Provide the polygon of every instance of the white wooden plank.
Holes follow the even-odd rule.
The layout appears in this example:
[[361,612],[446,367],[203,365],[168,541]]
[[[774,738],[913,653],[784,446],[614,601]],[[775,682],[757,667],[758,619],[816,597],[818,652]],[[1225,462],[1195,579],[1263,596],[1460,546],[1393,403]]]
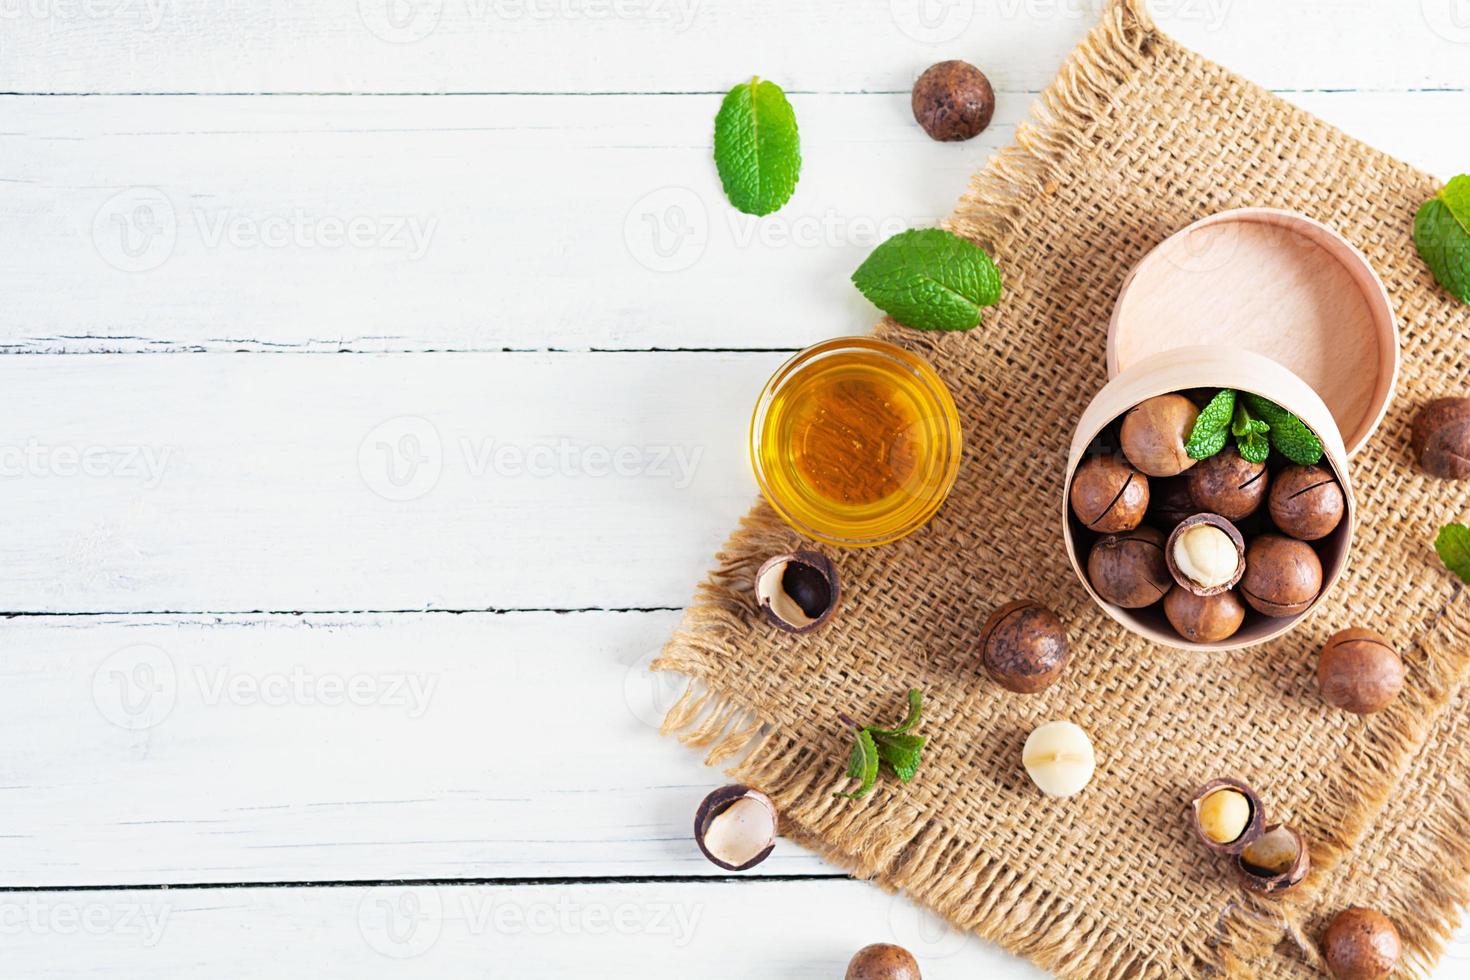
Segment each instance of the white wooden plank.
[[0,893],[0,933],[6,942],[6,975],[76,980],[188,977],[194,980],[336,976],[376,980],[409,977],[609,978],[613,980],[826,980],[841,976],[852,953],[871,942],[898,942],[914,953],[926,978],[984,977],[999,980],[1038,980],[1046,974],[977,939],[958,934],[905,900],[852,881],[462,886],[389,885],[376,887],[219,889],[164,891]]
[[[161,883],[681,875],[723,875],[700,855],[691,837],[692,815],[705,793],[726,781],[694,752],[657,734],[657,724],[684,685],[645,669],[677,621],[674,613],[165,618],[30,617],[0,623],[0,707],[11,735],[0,768],[5,829],[0,838],[0,880],[10,886],[135,885]],[[759,874],[835,874],[836,870],[784,840]]]
[[[843,4],[718,3],[713,0],[338,0],[308,4],[222,4],[208,0],[17,0],[4,6],[7,43],[0,53],[0,89],[27,92],[123,92],[722,91],[754,71],[776,78],[791,89],[814,91],[903,91],[925,65],[945,57],[964,56],[987,68],[1004,88],[1034,90],[1046,83],[1070,48],[1096,20],[1104,0],[851,0]],[[1461,0],[1420,0],[1391,4],[1362,0],[1152,0],[1157,21],[1181,40],[1274,88],[1401,88],[1470,86],[1470,16]]]
[[8,99],[7,135],[0,135],[0,220],[10,240],[28,244],[0,255],[0,342],[19,350],[255,349],[334,350],[687,347],[794,348],[825,336],[866,330],[877,315],[846,279],[879,240],[909,226],[933,223],[952,208],[972,170],[1009,138],[1030,97],[1009,98],[993,131],[969,146],[942,145],[927,139],[914,123],[904,98],[891,96],[796,97],[805,136],[803,181],[782,213],[760,220],[738,214],[724,202],[709,150],[716,97],[247,98]]
[[746,446],[749,414],[760,387],[784,355],[766,354],[443,354],[147,357],[108,355],[0,359],[0,381],[11,409],[0,417],[0,511],[7,515],[7,572],[0,589],[0,609],[55,612],[638,608],[683,606],[728,529],[756,497]]
[[[902,95],[798,96],[807,162],[796,196],[780,214],[758,220],[736,214],[723,200],[707,149],[716,97],[212,98],[16,98],[2,101],[8,117],[0,145],[0,223],[16,246],[0,253],[0,344],[17,351],[177,350],[498,350],[502,348],[789,348],[868,328],[876,314],[847,279],[877,241],[906,226],[931,223],[951,209],[972,171],[1011,136],[1031,97],[1003,95],[998,123],[975,144],[937,145],[917,130]],[[1470,131],[1443,123],[1464,115],[1465,94],[1443,93],[1303,93],[1292,98],[1363,138],[1448,178],[1470,161]]]

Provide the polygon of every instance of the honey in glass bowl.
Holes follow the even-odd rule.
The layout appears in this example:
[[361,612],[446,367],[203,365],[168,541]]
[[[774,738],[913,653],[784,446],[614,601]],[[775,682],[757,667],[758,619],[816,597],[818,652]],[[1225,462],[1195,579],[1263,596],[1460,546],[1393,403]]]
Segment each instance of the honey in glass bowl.
[[936,513],[956,480],[963,439],[956,407],[944,383],[924,360],[898,347],[866,336],[826,341],[799,353],[778,370],[764,388],[752,418],[750,438],[753,468],[766,499],[789,524],[809,537],[839,546],[860,547],[892,542],[923,526]]

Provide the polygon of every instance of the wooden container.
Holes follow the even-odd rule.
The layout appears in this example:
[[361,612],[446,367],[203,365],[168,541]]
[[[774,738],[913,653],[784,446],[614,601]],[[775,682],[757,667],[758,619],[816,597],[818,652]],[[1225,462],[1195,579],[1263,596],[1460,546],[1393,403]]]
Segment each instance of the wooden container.
[[[1083,412],[1071,443],[1062,502],[1065,545],[1070,562],[1089,593],[1115,621],[1153,641],[1187,649],[1235,649],[1265,642],[1289,631],[1330,593],[1347,565],[1356,513],[1347,459],[1376,431],[1390,403],[1399,368],[1398,332],[1392,305],[1382,282],[1362,253],[1330,227],[1295,212],[1255,208],[1223,212],[1206,218],[1173,235],[1146,256],[1125,280],[1109,326],[1106,357],[1110,381]],[[1296,616],[1271,619],[1249,611],[1243,627],[1229,640],[1207,644],[1189,643],[1170,626],[1160,604],[1141,610],[1122,609],[1101,600],[1085,574],[1086,534],[1071,515],[1068,497],[1074,472],[1094,441],[1134,405],[1157,395],[1194,389],[1227,387],[1258,394],[1296,414],[1322,439],[1325,465],[1332,467],[1343,489],[1347,514],[1333,533],[1315,544],[1323,566],[1323,589],[1311,608]]]
[[[1161,644],[1190,649],[1235,649],[1265,642],[1288,631],[1310,613],[1333,588],[1346,566],[1354,530],[1355,506],[1347,463],[1348,455],[1332,413],[1314,390],[1295,374],[1270,359],[1249,351],[1213,345],[1172,349],[1141,360],[1108,383],[1085,410],[1077,426],[1070,448],[1062,503],[1065,546],[1068,558],[1087,591],[1108,615],[1132,631]],[[1200,388],[1230,388],[1262,395],[1295,414],[1320,437],[1324,448],[1323,465],[1331,465],[1342,487],[1346,503],[1345,518],[1329,536],[1316,543],[1323,568],[1323,588],[1312,608],[1293,617],[1267,618],[1249,612],[1242,628],[1228,640],[1212,643],[1191,643],[1179,635],[1165,618],[1161,602],[1145,609],[1124,609],[1105,602],[1092,587],[1085,570],[1088,542],[1070,510],[1069,493],[1074,472],[1097,438],[1134,405],[1157,395]]]

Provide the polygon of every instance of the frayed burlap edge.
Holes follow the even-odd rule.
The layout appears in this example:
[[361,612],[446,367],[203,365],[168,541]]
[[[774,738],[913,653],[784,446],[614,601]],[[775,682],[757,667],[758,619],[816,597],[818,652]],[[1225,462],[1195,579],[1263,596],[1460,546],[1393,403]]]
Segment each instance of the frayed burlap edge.
[[[927,818],[876,820],[861,808],[845,807],[831,796],[842,774],[831,758],[766,725],[761,707],[730,691],[709,689],[710,664],[728,655],[729,639],[749,629],[752,600],[747,555],[790,549],[793,534],[763,503],[743,519],[652,669],[689,675],[690,687],[667,713],[662,732],[706,753],[707,765],[727,765],[731,777],[769,793],[782,813],[782,834],[860,878],[871,879],[887,891],[902,891],[964,930],[976,933],[1060,975],[1108,978],[1162,978],[1174,975],[1179,960],[1164,961],[1110,928],[1099,910],[1080,909]],[[1318,955],[1301,922],[1321,882],[1366,833],[1470,665],[1470,603],[1458,592],[1425,635],[1415,688],[1374,722],[1370,749],[1347,760],[1344,784],[1375,787],[1354,797],[1350,816],[1330,839],[1313,841],[1314,879],[1287,902],[1261,901],[1244,894],[1220,912],[1216,930],[1203,947],[1188,947],[1200,975],[1255,976],[1271,970],[1268,959],[1283,941],[1295,944],[1309,963]],[[1075,50],[1033,110],[1033,120],[1018,127],[1015,141],[976,175],[946,226],[1000,252],[1035,197],[1052,192],[1087,146],[1113,98],[1158,46],[1174,43],[1157,32],[1141,0],[1110,0],[1101,21]],[[1452,933],[1468,889],[1460,882],[1424,899],[1440,947]],[[1443,836],[1470,863],[1470,811],[1437,814]],[[1408,958],[1432,964],[1439,950],[1409,943]]]

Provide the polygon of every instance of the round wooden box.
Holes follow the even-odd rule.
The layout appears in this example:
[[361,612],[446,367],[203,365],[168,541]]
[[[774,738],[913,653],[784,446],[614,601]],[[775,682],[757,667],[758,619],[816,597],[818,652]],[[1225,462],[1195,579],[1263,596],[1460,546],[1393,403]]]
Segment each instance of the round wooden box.
[[[1329,227],[1296,213],[1266,209],[1248,209],[1213,215],[1172,236],[1142,260],[1125,281],[1109,329],[1107,356],[1110,381],[1082,413],[1071,444],[1062,499],[1064,538],[1068,558],[1087,591],[1112,619],[1154,642],[1189,649],[1236,649],[1278,638],[1310,614],[1332,590],[1348,563],[1356,511],[1347,459],[1374,433],[1390,402],[1399,367],[1397,326],[1391,303],[1376,272],[1358,250]],[[1167,621],[1160,604],[1136,611],[1107,604],[1092,587],[1085,571],[1087,539],[1071,513],[1068,497],[1076,468],[1101,434],[1132,407],[1149,398],[1172,392],[1226,387],[1261,395],[1297,415],[1322,439],[1325,459],[1342,484],[1347,507],[1343,522],[1316,546],[1323,565],[1323,588],[1312,608],[1292,617],[1268,618],[1249,612],[1244,626],[1228,640],[1203,645],[1184,640]]]

